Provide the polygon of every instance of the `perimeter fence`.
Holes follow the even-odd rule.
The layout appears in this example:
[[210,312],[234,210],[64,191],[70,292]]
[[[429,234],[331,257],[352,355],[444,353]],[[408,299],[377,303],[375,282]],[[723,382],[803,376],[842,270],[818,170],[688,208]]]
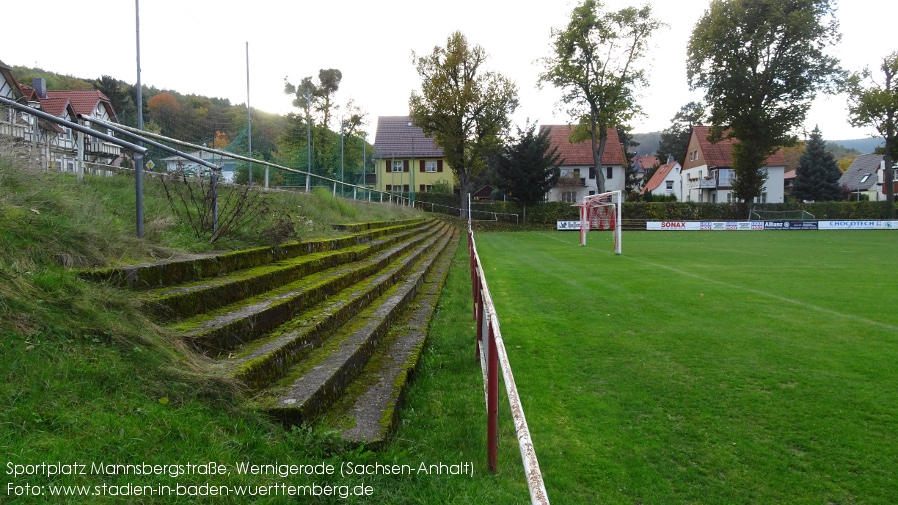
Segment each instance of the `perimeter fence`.
[[468,221],[468,239],[473,302],[473,316],[476,323],[476,336],[475,355],[480,361],[484,384],[487,418],[487,457],[489,470],[495,474],[497,470],[498,447],[499,375],[500,368],[505,386],[511,414],[514,424],[532,505],[548,505],[549,501],[536,455],[500,329],[499,321],[476,246],[472,221]]

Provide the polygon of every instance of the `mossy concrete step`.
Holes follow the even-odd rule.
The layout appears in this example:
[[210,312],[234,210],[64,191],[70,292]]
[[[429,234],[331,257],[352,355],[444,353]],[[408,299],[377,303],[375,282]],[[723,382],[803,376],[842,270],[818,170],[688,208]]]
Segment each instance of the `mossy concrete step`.
[[244,346],[221,361],[219,365],[225,375],[234,377],[253,389],[261,389],[280,379],[290,367],[318,347],[335,331],[369,306],[387,290],[403,278],[420,259],[446,236],[447,228],[441,228],[438,232],[407,255],[394,261],[392,265],[375,276],[364,280],[338,293],[319,304],[309,308],[265,337]]
[[339,429],[344,440],[374,448],[383,444],[394,431],[407,386],[415,374],[426,340],[432,316],[435,310],[459,240],[457,231],[443,252],[414,299],[389,332],[384,346],[377,351],[359,377],[349,389],[350,393],[336,405],[329,415],[331,427]]
[[263,335],[291,319],[304,308],[312,306],[350,286],[388,267],[397,257],[417,247],[433,235],[439,233],[438,228],[423,233],[367,259],[323,271],[259,296],[246,299],[212,312],[188,319],[170,327],[182,336],[184,340],[206,354],[215,356],[232,350]]
[[261,247],[225,253],[200,254],[157,262],[83,271],[79,273],[82,278],[93,281],[110,283],[114,285],[136,289],[145,289],[179,284],[221,275],[235,271],[259,266],[296,256],[332,250],[359,244],[378,236],[379,230],[394,229],[401,227],[411,227],[424,222],[424,217],[409,220],[381,222],[379,226],[371,224],[367,231],[333,239],[309,240],[289,243],[271,247]]
[[435,264],[439,254],[449,243],[452,235],[446,235],[437,246],[429,250],[427,256],[418,263],[407,278],[389,290],[358,316],[326,345],[316,349],[304,364],[291,372],[284,381],[273,387],[257,399],[259,407],[274,417],[290,424],[298,424],[310,422],[335,402],[349,384],[357,377],[387,332],[392,321],[398,316],[414,297],[425,278]]
[[413,228],[402,227],[399,231],[365,243],[330,251],[300,256],[258,267],[242,270],[211,279],[151,290],[140,297],[152,313],[171,322],[215,310],[238,301],[268,292],[317,272],[348,263],[359,261],[373,254],[438,225],[434,220]]

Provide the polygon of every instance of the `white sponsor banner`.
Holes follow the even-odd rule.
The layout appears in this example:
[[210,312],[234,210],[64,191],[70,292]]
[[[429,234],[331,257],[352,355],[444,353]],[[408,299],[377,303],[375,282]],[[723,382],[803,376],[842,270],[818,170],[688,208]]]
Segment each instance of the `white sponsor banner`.
[[666,221],[662,222],[646,222],[646,229],[653,231],[665,230],[682,231],[696,231],[700,229],[700,222],[675,221]]
[[661,222],[647,222],[645,230],[654,231],[668,230],[683,231],[715,230],[722,231],[727,230],[746,231],[763,229],[763,222],[701,222],[679,221],[665,221]]
[[854,220],[836,220],[824,221],[822,220],[818,222],[818,229],[884,229],[889,228],[893,221]]
[[557,230],[575,230],[580,231],[580,221],[557,221]]

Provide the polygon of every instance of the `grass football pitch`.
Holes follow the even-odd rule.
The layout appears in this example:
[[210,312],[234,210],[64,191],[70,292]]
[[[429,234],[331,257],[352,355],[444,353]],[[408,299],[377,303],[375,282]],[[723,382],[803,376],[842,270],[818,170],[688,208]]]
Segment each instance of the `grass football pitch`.
[[[549,495],[553,503],[895,503],[898,488],[898,234],[888,231],[624,232],[622,257],[613,254],[610,233],[590,232],[587,247],[579,247],[576,232],[479,233],[475,236]],[[515,446],[515,440],[506,438],[500,443]]]

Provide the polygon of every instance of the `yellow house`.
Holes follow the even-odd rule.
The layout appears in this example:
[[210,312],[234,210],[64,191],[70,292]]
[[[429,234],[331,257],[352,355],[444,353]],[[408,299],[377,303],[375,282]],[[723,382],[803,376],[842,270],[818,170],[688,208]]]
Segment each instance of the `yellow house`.
[[415,192],[426,192],[431,190],[433,185],[441,181],[454,186],[454,174],[446,162],[441,148],[436,146],[432,138],[425,136],[421,128],[414,126],[409,116],[379,116],[375,139],[375,171],[376,175],[375,190],[396,193],[408,193],[413,199]]

